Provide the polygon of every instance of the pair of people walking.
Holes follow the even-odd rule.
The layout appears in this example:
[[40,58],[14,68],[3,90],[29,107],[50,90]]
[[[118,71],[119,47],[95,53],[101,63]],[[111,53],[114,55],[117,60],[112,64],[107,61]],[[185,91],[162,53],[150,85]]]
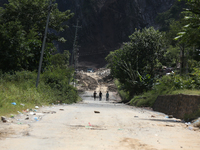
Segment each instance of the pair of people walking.
[[[106,101],[110,100],[109,99],[109,92],[107,90],[106,97]],[[100,102],[102,99],[102,95],[103,95],[101,91],[99,93],[99,98]],[[93,96],[94,96],[94,100],[96,100],[97,93],[96,92],[95,90]]]

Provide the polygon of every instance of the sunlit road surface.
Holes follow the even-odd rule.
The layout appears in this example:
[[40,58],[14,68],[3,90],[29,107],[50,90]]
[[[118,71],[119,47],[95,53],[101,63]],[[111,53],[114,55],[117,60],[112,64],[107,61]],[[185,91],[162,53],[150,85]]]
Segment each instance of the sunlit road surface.
[[188,129],[185,124],[180,122],[176,118],[169,119],[165,117],[167,115],[160,113],[125,105],[120,103],[116,103],[115,97],[111,91],[110,94],[110,101],[106,101],[104,92],[102,101],[94,100],[92,96],[92,92],[87,91],[82,96],[83,100],[84,101],[76,104],[47,107],[42,108],[38,111],[42,112],[55,111],[56,113],[51,114],[51,113],[43,115],[41,120],[27,123],[29,124],[1,124],[7,130],[14,131],[5,138],[1,138],[0,143],[0,150],[180,150],[200,150],[200,132]]

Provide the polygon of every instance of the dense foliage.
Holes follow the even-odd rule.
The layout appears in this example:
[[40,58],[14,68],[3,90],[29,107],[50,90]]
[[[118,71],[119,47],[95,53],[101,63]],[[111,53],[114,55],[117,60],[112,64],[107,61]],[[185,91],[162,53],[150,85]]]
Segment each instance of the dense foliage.
[[[169,48],[167,49],[167,53],[164,58],[162,62],[162,64],[167,66],[169,67],[173,67],[178,68],[181,74],[183,75],[188,73],[192,71],[194,66],[194,64],[198,66],[200,58],[199,47],[200,47],[199,34],[200,29],[199,28],[199,7],[200,3],[199,1],[184,0],[180,1],[176,1],[169,11],[159,14],[157,19],[161,22],[165,22],[166,21],[170,23],[161,26],[161,28],[163,28],[167,27],[167,37]],[[173,12],[174,7],[179,9],[179,11],[177,11]],[[175,16],[180,16],[178,17],[173,17]],[[182,10],[181,14],[180,10]],[[177,5],[180,4],[179,6]]]
[[66,50],[65,49],[63,54],[58,53],[54,55],[52,55],[50,59],[51,63],[51,65],[52,69],[59,68],[67,68],[69,64],[70,55],[69,51]]
[[182,93],[184,94],[199,95],[200,93],[200,73],[199,68],[195,68],[193,72],[189,74],[189,76],[172,75],[168,76],[164,76],[161,78],[157,80],[152,89],[152,90],[145,92],[142,95],[136,96],[131,100],[131,103],[138,106],[153,106],[154,103],[156,99],[159,95],[174,94],[178,94]]
[[[0,58],[1,56],[0,63],[0,68],[3,72],[21,70],[23,69],[28,70],[36,70],[39,64],[40,54],[44,32],[46,24],[47,16],[49,5],[50,0],[9,0],[9,4],[5,4],[5,8],[0,8]],[[65,39],[61,37],[58,37],[56,33],[63,31],[68,27],[64,23],[74,15],[68,10],[64,12],[60,12],[57,7],[57,3],[52,3],[51,10],[49,26],[49,31],[47,37],[47,41],[44,55],[43,68],[45,68],[49,63],[52,52],[56,49],[53,44],[53,40],[65,42]]]
[[140,30],[136,30],[129,38],[130,38],[130,42],[126,43],[124,43],[123,47],[120,49],[110,53],[106,58],[109,64],[110,69],[111,67],[111,72],[113,76],[119,80],[119,82],[123,83],[125,90],[130,91],[130,94],[140,93],[151,88],[155,75],[155,71],[154,68],[157,67],[158,63],[162,58],[165,50],[165,45],[164,34],[156,30],[152,27],[148,28],[146,28],[141,31]]
[[161,13],[160,12],[156,18],[156,22],[160,27],[160,31],[168,31],[170,30],[169,27],[172,21],[173,22],[175,20],[180,20],[178,19],[183,18],[183,15],[180,13],[182,12],[184,7],[185,7],[185,2],[183,1],[175,1],[171,8],[165,12]]
[[200,16],[200,1],[198,0],[186,0],[187,2],[187,9],[183,12],[184,16],[184,20],[183,21],[184,25],[182,29],[182,32],[179,32],[179,36],[176,38],[180,38],[185,42],[187,41],[189,44],[198,48],[200,48],[200,22],[199,24]]
[[[157,22],[159,24],[161,31],[165,31],[166,35],[156,30],[157,34],[163,36],[147,36],[141,32],[141,36],[136,36],[137,30],[133,34],[135,38],[129,42],[124,44],[122,48],[111,53],[106,57],[114,77],[118,79],[116,83],[119,93],[124,100],[127,101],[131,100],[130,103],[137,106],[144,107],[152,107],[155,101],[159,95],[180,94],[185,94],[200,95],[200,74],[199,70],[200,66],[200,22],[199,24],[200,16],[200,0],[177,0],[169,10],[158,15]],[[200,110],[195,113],[185,117],[186,120],[199,117]],[[151,46],[160,43],[160,48],[151,51]],[[159,77],[155,78],[156,72],[157,69],[161,73]],[[168,73],[167,73],[171,69],[175,72]],[[154,37],[156,37],[161,40],[154,40]],[[149,41],[147,42],[140,42],[142,41]],[[140,40],[144,38],[146,40]],[[132,91],[133,95],[130,95]],[[167,45],[165,49],[165,45]]]
[[[74,71],[72,68],[67,68],[65,63],[61,65],[60,63],[55,63],[47,70],[41,75],[39,87],[35,89],[35,84],[37,75],[36,72],[26,71],[15,72],[14,74],[0,72],[0,114],[15,113],[23,109],[27,109],[34,108],[35,105],[39,105],[38,106],[55,103],[70,103],[77,102],[78,98],[77,89],[73,87],[73,86],[69,84],[71,82]],[[65,62],[66,58],[66,54],[60,54],[58,55],[54,55],[57,59],[58,57],[61,62]],[[10,104],[15,101],[18,105],[14,107]],[[21,103],[26,106],[20,105]],[[66,61],[69,62],[69,59]]]

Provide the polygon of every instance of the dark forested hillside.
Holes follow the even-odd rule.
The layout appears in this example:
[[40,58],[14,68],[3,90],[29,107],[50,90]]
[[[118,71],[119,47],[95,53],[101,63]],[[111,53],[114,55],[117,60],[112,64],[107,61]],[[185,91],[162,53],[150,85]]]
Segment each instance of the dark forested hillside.
[[[65,44],[57,44],[58,51],[63,53],[63,50],[72,50],[74,37],[75,33],[75,28],[72,26],[76,25],[76,22],[79,17],[79,25],[83,26],[78,32],[78,43],[81,47],[80,48],[80,56],[79,60],[82,61],[84,60],[96,62],[102,62],[109,51],[114,50],[120,47],[122,43],[127,41],[129,36],[134,32],[135,28],[140,29],[146,27],[153,26],[157,28],[159,27],[155,21],[156,16],[160,13],[166,11],[171,8],[175,0],[56,0],[59,8],[62,12],[68,9],[75,13],[75,16],[67,22],[69,29],[64,32],[60,33],[63,36],[68,40]],[[1,7],[7,0],[0,0]]]
[[9,2],[7,1],[9,0],[0,0],[0,7],[3,7],[4,4]]
[[96,62],[98,63],[104,61],[105,56],[108,54],[108,51],[114,50],[120,47],[122,43],[128,40],[128,36],[132,34],[136,28],[140,29],[146,27],[153,26],[159,28],[155,21],[156,16],[160,13],[168,10],[173,4],[175,0],[119,0],[65,0],[61,0],[57,1],[60,9],[63,11],[67,9],[71,9],[75,14],[74,18],[70,20],[69,25],[70,29],[63,33],[68,41],[67,43],[59,46],[59,50],[61,51],[65,49],[72,49],[73,42],[74,38],[75,28],[72,26],[76,24],[76,20],[78,17],[80,21],[79,25],[82,25],[82,29],[78,30],[78,42],[80,46],[80,59],[78,59],[82,61],[84,60]]

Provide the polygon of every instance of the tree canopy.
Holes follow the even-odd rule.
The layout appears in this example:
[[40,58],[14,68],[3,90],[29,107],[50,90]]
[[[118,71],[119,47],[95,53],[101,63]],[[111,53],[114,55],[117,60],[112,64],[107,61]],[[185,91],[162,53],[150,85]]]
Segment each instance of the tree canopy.
[[116,78],[122,83],[124,83],[125,88],[128,89],[135,89],[135,92],[141,92],[146,89],[151,87],[152,81],[150,84],[150,81],[144,81],[149,83],[142,83],[146,78],[150,79],[151,76],[151,80],[155,75],[155,71],[154,69],[159,61],[162,59],[165,51],[165,34],[156,30],[152,27],[149,28],[145,28],[141,31],[136,29],[136,30],[130,37],[129,35],[130,41],[130,42],[124,44],[122,48],[113,52],[112,52],[108,55],[106,59],[108,62],[111,69],[112,75]]
[[[200,1],[198,0],[185,0],[187,5],[185,11],[181,12],[184,14],[184,18],[183,23],[184,24],[181,32],[179,32],[177,37],[176,38],[176,39],[180,39],[180,38],[185,42],[186,40],[189,44],[194,46],[194,45],[199,48],[200,46],[200,13]],[[180,1],[182,0],[178,0]]]
[[[46,24],[46,21],[49,5],[50,0],[9,0],[9,4],[5,4],[5,8],[0,8],[0,58],[1,56],[0,63],[0,69],[3,71],[19,70],[23,69],[28,70],[33,70],[37,69],[39,62],[40,54],[44,32]],[[53,43],[53,41],[58,41],[63,42],[67,41],[62,37],[59,37],[57,33],[64,31],[68,27],[65,22],[73,16],[73,13],[70,13],[70,9],[64,12],[59,11],[57,7],[57,3],[54,2],[51,7],[49,27],[47,38],[46,46],[44,55],[43,68],[50,63],[49,59],[52,53],[56,48]]]

